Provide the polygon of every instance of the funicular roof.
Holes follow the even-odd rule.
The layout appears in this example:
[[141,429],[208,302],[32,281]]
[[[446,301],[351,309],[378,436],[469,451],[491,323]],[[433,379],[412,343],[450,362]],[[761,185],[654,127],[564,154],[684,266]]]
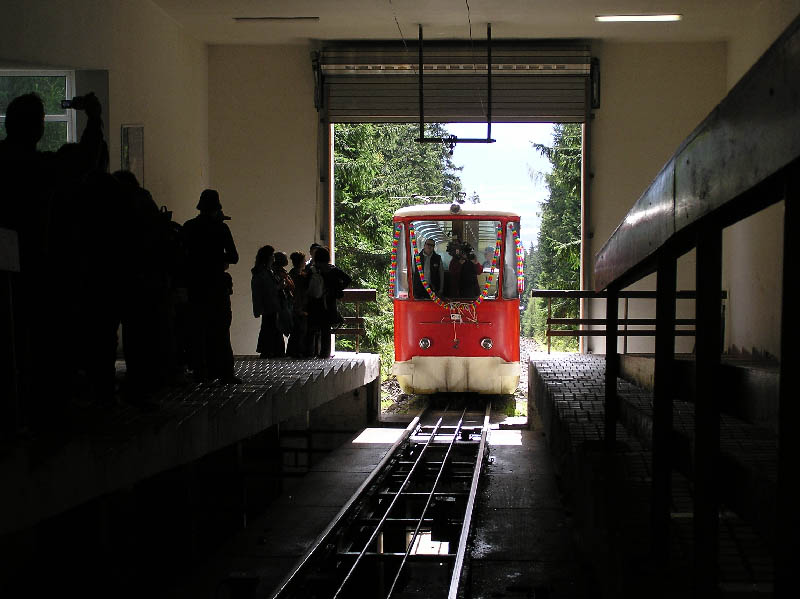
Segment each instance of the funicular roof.
[[452,217],[456,216],[493,217],[504,217],[519,218],[519,214],[511,211],[483,208],[480,204],[460,205],[460,211],[453,213],[450,204],[429,204],[423,205],[411,206],[399,209],[394,214],[395,218],[414,217]]

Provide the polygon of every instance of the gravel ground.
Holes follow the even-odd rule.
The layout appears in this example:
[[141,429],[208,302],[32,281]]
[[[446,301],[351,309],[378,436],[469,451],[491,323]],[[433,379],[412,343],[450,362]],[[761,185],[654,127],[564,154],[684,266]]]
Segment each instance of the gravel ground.
[[[420,398],[402,393],[395,377],[392,376],[382,383],[381,390],[381,409],[383,414],[402,414],[418,410],[421,406]],[[541,351],[539,344],[534,339],[520,337],[520,354],[521,372],[519,385],[515,393],[516,415],[527,416],[528,360],[530,354],[537,351]]]

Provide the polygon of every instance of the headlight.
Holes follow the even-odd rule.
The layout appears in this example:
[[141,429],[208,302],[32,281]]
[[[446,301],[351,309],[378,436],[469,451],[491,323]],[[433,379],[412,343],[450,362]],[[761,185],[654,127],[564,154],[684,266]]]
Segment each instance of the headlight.
[[486,350],[490,350],[493,346],[493,342],[491,338],[486,337],[480,340],[480,346]]
[[426,337],[424,337],[420,339],[419,343],[419,347],[424,350],[426,350],[430,348],[432,344],[431,340]]

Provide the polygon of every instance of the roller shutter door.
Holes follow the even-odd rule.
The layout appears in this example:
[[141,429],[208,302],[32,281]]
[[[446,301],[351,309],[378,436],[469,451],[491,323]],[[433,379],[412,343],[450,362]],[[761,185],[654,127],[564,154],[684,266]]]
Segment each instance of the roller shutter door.
[[[564,42],[532,43],[492,41],[492,122],[584,122],[588,116],[591,62],[589,42]],[[323,48],[318,55],[318,103],[330,122],[413,122],[419,120],[418,46],[416,42],[405,47],[400,42],[331,45]],[[486,122],[488,111],[487,49],[485,41],[478,43],[425,43],[423,62],[424,117],[426,122]]]

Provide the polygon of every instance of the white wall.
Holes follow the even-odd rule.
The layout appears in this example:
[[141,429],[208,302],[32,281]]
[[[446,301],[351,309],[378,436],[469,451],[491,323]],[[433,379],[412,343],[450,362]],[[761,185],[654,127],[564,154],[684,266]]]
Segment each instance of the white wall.
[[35,67],[63,67],[81,69],[105,69],[109,71],[110,122],[105,124],[112,169],[120,168],[120,124],[144,124],[145,183],[159,204],[165,204],[175,211],[175,218],[182,221],[191,216],[196,199],[208,181],[208,86],[206,46],[187,35],[170,17],[148,0],[99,0],[79,2],[48,2],[41,0],[3,0],[0,22],[0,64],[14,64]]
[[[723,42],[690,44],[656,43],[651,44],[606,42],[595,46],[592,51],[601,61],[602,85],[602,104],[591,125],[591,168],[589,230],[591,235],[589,253],[593,257],[682,141],[722,98],[726,91],[726,48]],[[694,289],[694,255],[680,259],[678,289]],[[629,317],[652,317],[654,301],[638,300],[630,303]],[[644,338],[630,338],[628,351],[652,351],[653,342]],[[599,354],[605,351],[604,340],[598,337],[587,340],[587,348]],[[605,317],[604,301],[592,302],[591,317]],[[679,303],[679,317],[693,317],[691,301]],[[631,289],[655,289],[655,276],[650,276]],[[691,351],[692,340],[683,339],[678,342],[678,351]],[[588,284],[593,289],[593,279]]]
[[[781,290],[783,259],[783,222],[784,206],[782,202],[724,230],[723,236],[723,287],[730,292],[726,320],[726,343],[730,350],[780,357],[780,333]],[[745,16],[749,26],[730,42],[727,70],[727,88],[731,88],[800,12],[800,0],[783,0],[779,2],[760,2],[753,5],[752,14]]]
[[209,129],[211,172],[211,186],[219,190],[224,211],[233,218],[229,222],[240,256],[240,263],[230,268],[234,281],[232,341],[235,354],[255,354],[260,320],[253,319],[250,291],[250,272],[258,246],[269,244],[288,254],[296,250],[308,253],[308,246],[314,241],[318,186],[317,155],[317,115],[313,102],[313,81],[309,45],[292,46],[210,46],[209,51]]

